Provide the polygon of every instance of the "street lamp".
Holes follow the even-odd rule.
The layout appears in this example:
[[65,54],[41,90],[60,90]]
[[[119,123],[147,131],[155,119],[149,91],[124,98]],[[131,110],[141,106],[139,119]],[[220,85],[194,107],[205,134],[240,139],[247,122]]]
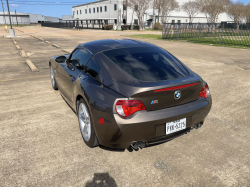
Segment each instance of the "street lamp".
[[10,24],[11,28],[10,29],[10,37],[15,37],[15,33],[13,28],[12,27],[11,19],[10,14],[9,5],[8,0],[6,0],[7,2],[8,9]]

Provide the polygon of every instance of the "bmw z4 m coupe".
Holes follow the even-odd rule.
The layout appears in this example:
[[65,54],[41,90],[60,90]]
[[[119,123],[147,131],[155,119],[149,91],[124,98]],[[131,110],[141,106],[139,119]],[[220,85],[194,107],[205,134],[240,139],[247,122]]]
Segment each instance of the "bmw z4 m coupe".
[[89,42],[78,45],[71,54],[60,56],[55,56],[50,59],[49,64],[52,86],[55,90],[59,89],[62,96],[77,114],[81,134],[86,145],[90,147],[94,147],[100,145],[111,148],[132,148],[136,150],[149,146],[165,142],[187,133],[194,128],[198,128],[202,126],[212,106],[212,99],[209,90],[208,84],[198,75],[192,71],[173,55],[161,48],[152,44],[134,40],[125,39],[121,40],[102,40]]

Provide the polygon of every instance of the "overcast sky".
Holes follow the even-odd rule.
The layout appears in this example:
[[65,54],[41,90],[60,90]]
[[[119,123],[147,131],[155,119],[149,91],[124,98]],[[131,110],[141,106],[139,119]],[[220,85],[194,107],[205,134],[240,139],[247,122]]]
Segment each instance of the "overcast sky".
[[[91,0],[71,0],[73,1],[67,0],[58,0],[54,1],[44,0],[9,0],[10,7],[10,11],[15,11],[25,13],[42,14],[46,16],[52,16],[61,18],[63,14],[64,15],[72,15],[72,11],[71,10],[72,6],[82,4],[89,2],[91,2]],[[250,0],[238,0],[239,3],[240,2],[247,4],[250,2]],[[2,0],[4,4],[4,10],[7,11],[7,7],[6,0]],[[0,6],[0,11],[2,11],[2,6]],[[232,0],[236,2],[237,0]]]

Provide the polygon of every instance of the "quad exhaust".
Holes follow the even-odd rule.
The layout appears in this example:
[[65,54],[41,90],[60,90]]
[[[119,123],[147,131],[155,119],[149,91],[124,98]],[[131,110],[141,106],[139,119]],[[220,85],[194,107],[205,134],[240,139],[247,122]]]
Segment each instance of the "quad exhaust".
[[196,126],[195,124],[193,128],[198,129],[202,127],[203,123],[202,121],[200,124],[199,122]]
[[142,149],[146,147],[146,143],[142,141],[138,141],[140,142],[135,142],[131,143],[131,148],[132,148],[136,151],[138,151],[140,147]]
[[[142,149],[146,147],[146,143],[142,141],[137,141],[139,142],[132,142],[130,146],[133,150],[138,151],[140,147]],[[186,133],[191,132],[189,131],[195,128],[196,129],[197,129],[201,128],[203,124],[203,122],[201,122],[197,124],[190,128],[191,129],[189,130],[184,134],[188,134]]]

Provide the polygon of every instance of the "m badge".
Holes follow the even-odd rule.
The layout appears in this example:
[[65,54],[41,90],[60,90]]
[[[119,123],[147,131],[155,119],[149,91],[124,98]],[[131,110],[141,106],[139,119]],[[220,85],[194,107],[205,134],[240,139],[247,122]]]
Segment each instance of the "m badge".
[[154,100],[150,103],[153,104],[157,104],[158,102],[158,100]]

